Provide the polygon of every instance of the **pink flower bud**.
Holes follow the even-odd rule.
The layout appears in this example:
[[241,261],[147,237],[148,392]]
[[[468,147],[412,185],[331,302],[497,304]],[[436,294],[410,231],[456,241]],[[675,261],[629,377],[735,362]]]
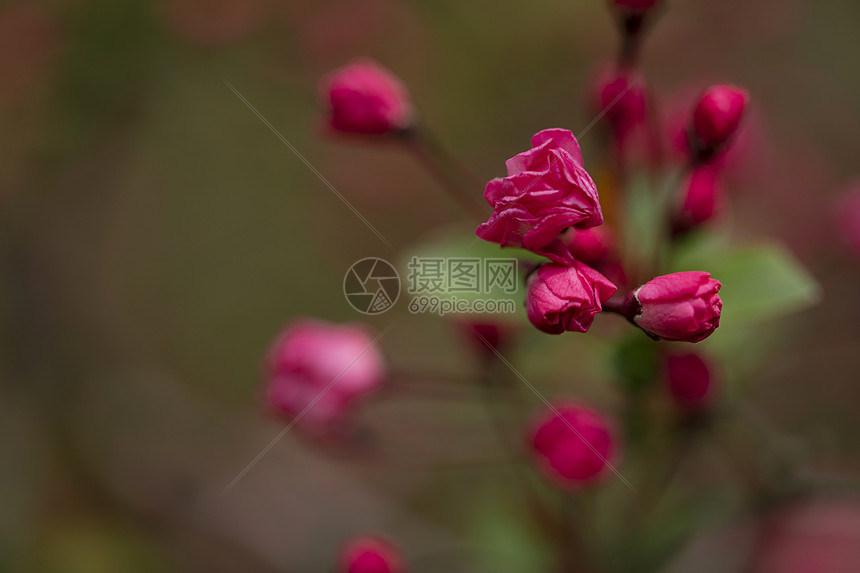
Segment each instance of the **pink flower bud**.
[[597,77],[594,88],[593,105],[595,113],[602,114],[612,130],[613,135],[619,145],[623,147],[627,138],[636,128],[644,123],[647,116],[648,102],[647,88],[644,79],[640,73],[632,70],[620,70],[608,68]]
[[559,247],[566,251],[560,243],[559,235],[563,229],[573,226],[584,228],[602,224],[603,218],[596,186],[583,167],[579,144],[568,129],[546,129],[534,135],[531,149],[506,161],[508,177],[491,180],[487,185],[484,196],[494,210],[489,220],[479,226],[476,233],[479,238],[505,246],[521,247],[560,261]]
[[844,243],[853,251],[856,256],[860,257],[860,182],[850,190],[837,202],[838,206],[838,217],[839,227]]
[[356,399],[377,389],[385,377],[385,364],[373,341],[373,335],[360,324],[339,325],[318,321],[305,319],[293,322],[275,340],[266,358],[265,365],[266,384],[265,399],[267,406],[278,414],[299,419],[300,426],[313,433],[323,433],[342,418]]
[[321,85],[322,96],[330,105],[329,127],[335,131],[362,134],[386,134],[407,128],[412,122],[413,110],[408,93],[400,81],[391,73],[371,60],[359,60],[334,72],[324,79]]
[[563,403],[555,405],[555,411],[548,409],[540,414],[533,424],[529,436],[529,440],[537,466],[543,474],[564,487],[576,487],[594,483],[606,466],[613,452],[613,441],[607,421],[602,416],[588,408],[575,403]]
[[693,125],[694,133],[705,146],[715,148],[724,145],[737,131],[741,123],[749,98],[748,93],[743,89],[730,85],[716,85],[707,89],[698,101],[693,114]]
[[665,372],[667,388],[675,403],[683,409],[696,410],[706,405],[710,398],[712,382],[710,370],[707,364],[699,355],[690,353],[681,355],[670,355],[665,358]]
[[621,9],[634,12],[644,12],[651,9],[661,1],[659,0],[610,0],[610,3]]
[[565,233],[563,238],[573,258],[592,267],[596,267],[607,260],[616,258],[616,242],[612,231],[605,226],[586,229],[572,229]]
[[386,539],[376,535],[364,535],[351,540],[343,549],[340,555],[338,573],[405,573],[407,569],[400,550],[392,543]]
[[718,327],[722,304],[721,298],[717,294],[721,287],[721,282],[710,278],[710,273],[695,271],[687,271],[656,277],[633,292],[633,301],[638,307],[633,317],[634,322],[648,333],[663,340],[674,341],[698,342],[708,337]]
[[549,334],[560,334],[565,331],[587,332],[591,325],[594,317],[602,310],[602,304],[614,294],[616,287],[602,275],[587,265],[574,261],[572,267],[555,263],[545,264],[538,268],[530,278],[526,298],[526,307],[529,320],[538,329]]
[[464,321],[458,321],[457,325],[463,336],[474,351],[478,356],[492,357],[496,355],[495,351],[503,352],[510,347],[516,336],[515,327],[507,324],[487,322]]
[[719,175],[716,169],[708,165],[695,168],[683,188],[680,207],[676,216],[675,226],[677,230],[686,230],[701,224],[713,218],[720,211],[722,199],[722,189]]
[[860,503],[855,496],[822,496],[792,503],[772,512],[759,528],[759,535],[748,571],[755,573],[834,573],[860,571]]

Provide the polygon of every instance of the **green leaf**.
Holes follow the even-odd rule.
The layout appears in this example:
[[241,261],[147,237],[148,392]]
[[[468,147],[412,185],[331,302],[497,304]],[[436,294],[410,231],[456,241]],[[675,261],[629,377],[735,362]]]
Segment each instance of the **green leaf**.
[[552,549],[544,537],[525,516],[522,508],[514,501],[518,496],[512,496],[509,488],[489,485],[475,492],[473,519],[470,524],[471,534],[476,546],[481,548],[480,557],[486,566],[486,570],[501,573],[517,573],[525,571],[548,571],[552,564]]
[[725,238],[718,237],[704,238],[698,237],[690,240],[679,248],[671,265],[673,271],[700,270],[709,272],[724,285],[720,294],[723,301],[721,324],[747,324],[776,318],[799,311],[815,304],[820,300],[820,286],[805,268],[783,247],[777,244],[767,243],[736,247],[727,246]]
[[[426,292],[409,293],[415,261],[426,260],[443,260],[472,259],[480,261],[482,280],[487,279],[484,264],[489,259],[515,259],[528,263],[546,262],[545,258],[525,250],[512,248],[502,248],[497,245],[477,238],[473,228],[458,227],[435,233],[426,240],[405,251],[397,266],[403,285],[403,291],[409,299],[416,299],[424,295],[441,299],[455,299],[471,302],[478,300],[487,301],[509,301],[514,312],[489,312],[483,314],[492,315],[493,320],[509,322],[522,322],[524,318],[523,303],[525,296],[523,265],[517,265],[513,291],[509,292],[497,285],[488,290],[482,285],[479,291],[457,290],[458,291]],[[418,271],[425,279],[427,275]]]

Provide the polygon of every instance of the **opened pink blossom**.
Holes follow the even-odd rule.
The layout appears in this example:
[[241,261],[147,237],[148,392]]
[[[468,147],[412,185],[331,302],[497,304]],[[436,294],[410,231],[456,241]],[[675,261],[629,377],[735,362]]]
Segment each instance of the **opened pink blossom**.
[[476,233],[482,239],[510,247],[522,247],[558,260],[566,259],[566,251],[558,238],[563,229],[574,226],[584,228],[601,225],[603,218],[596,186],[582,165],[582,158],[578,142],[570,131],[562,129],[549,129],[537,133],[532,139],[532,148],[506,161],[508,177],[491,180],[487,185],[484,196],[494,210],[489,220],[478,227]]

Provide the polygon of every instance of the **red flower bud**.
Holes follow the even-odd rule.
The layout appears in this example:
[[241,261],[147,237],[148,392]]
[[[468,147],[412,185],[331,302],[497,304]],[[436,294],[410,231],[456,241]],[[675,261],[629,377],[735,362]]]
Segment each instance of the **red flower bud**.
[[536,270],[530,279],[526,296],[526,307],[529,320],[538,329],[549,334],[560,334],[565,331],[587,332],[595,315],[601,312],[603,303],[615,293],[616,287],[602,275],[587,265],[574,261],[571,266],[552,263],[543,265]]
[[834,573],[853,571],[860,571],[860,503],[855,496],[830,496],[809,497],[777,507],[760,522],[758,529],[758,539],[748,570],[752,573]]
[[690,410],[696,410],[706,405],[712,392],[712,379],[710,370],[707,364],[698,354],[668,355],[665,361],[665,372],[667,388],[675,403],[682,408]]
[[378,350],[373,345],[373,336],[361,325],[338,325],[312,320],[299,320],[288,326],[274,342],[265,362],[266,387],[265,398],[267,406],[280,415],[299,419],[300,427],[313,433],[323,433],[343,416],[356,399],[377,389],[385,376],[385,364]]
[[373,535],[366,535],[354,539],[345,546],[340,555],[338,573],[405,573],[407,569],[400,551],[393,543],[379,536]]
[[388,71],[370,60],[360,60],[334,72],[324,79],[321,85],[322,98],[330,104],[328,124],[334,131],[363,134],[383,134],[405,129],[412,123],[413,110],[408,93],[400,81]]
[[512,343],[516,337],[515,327],[507,324],[486,322],[477,322],[464,320],[457,322],[457,326],[477,355],[491,357],[495,356],[495,351],[504,352]]
[[648,333],[663,340],[693,342],[698,342],[710,336],[719,324],[722,302],[717,293],[721,287],[721,282],[710,278],[709,272],[689,271],[660,276],[653,279],[633,292],[633,302],[637,307],[633,316],[633,321]]
[[607,421],[599,414],[584,406],[573,403],[555,405],[555,410],[548,409],[535,420],[529,435],[529,440],[537,466],[547,477],[566,487],[574,487],[587,485],[595,481],[606,467],[613,452],[613,441]]
[[612,231],[605,226],[586,229],[570,229],[563,237],[573,258],[592,267],[597,267],[607,260],[616,258],[616,242]]
[[839,226],[844,244],[853,251],[855,255],[860,256],[860,181],[837,202],[838,212],[838,220]]
[[594,100],[595,114],[603,113],[606,120],[611,128],[617,144],[622,147],[635,128],[644,123],[647,116],[648,102],[647,88],[643,76],[632,70],[617,70],[609,68],[597,77],[594,88]]
[[722,201],[722,188],[719,175],[716,169],[708,165],[704,165],[696,168],[689,177],[684,187],[674,225],[677,231],[687,230],[711,219],[719,213]]
[[693,130],[699,141],[707,147],[716,148],[725,144],[737,132],[744,114],[749,98],[748,93],[743,89],[730,85],[716,85],[707,89],[698,101],[693,114]]

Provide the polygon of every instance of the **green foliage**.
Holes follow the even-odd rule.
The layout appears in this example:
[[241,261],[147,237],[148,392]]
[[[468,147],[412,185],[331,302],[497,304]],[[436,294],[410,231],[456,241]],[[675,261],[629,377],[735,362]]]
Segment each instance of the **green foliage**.
[[800,263],[781,245],[770,243],[735,246],[727,245],[725,239],[720,237],[695,237],[682,245],[676,252],[671,264],[673,272],[689,270],[705,270],[724,284],[720,294],[724,304],[721,322],[721,326],[775,319],[804,309],[817,303],[821,296],[819,284]]
[[[474,233],[474,229],[459,227],[438,232],[412,248],[406,250],[397,266],[403,283],[404,294],[408,285],[409,263],[413,258],[424,259],[479,259],[483,261],[489,259],[517,259],[526,263],[535,263],[546,262],[545,258],[525,250],[512,248],[501,248],[496,244],[487,242],[477,238]],[[479,299],[490,300],[513,300],[517,309],[521,309],[525,296],[523,265],[518,265],[516,281],[516,292],[508,293],[496,285],[488,292],[473,292],[439,293],[440,297],[456,296],[458,299],[472,301]],[[499,313],[492,315],[495,321],[522,322],[525,316],[524,312],[516,312],[512,314]]]
[[500,488],[487,487],[484,491],[473,513],[475,521],[473,527],[475,542],[481,548],[480,555],[486,562],[486,570],[501,573],[519,573],[525,571],[547,571],[551,566],[551,549],[539,532],[530,527],[530,520],[525,519],[520,507],[514,502],[509,490]]
[[658,360],[657,352],[659,348],[657,344],[637,330],[617,344],[612,355],[612,366],[615,376],[625,389],[631,392],[638,392],[649,388],[654,382],[657,376]]

